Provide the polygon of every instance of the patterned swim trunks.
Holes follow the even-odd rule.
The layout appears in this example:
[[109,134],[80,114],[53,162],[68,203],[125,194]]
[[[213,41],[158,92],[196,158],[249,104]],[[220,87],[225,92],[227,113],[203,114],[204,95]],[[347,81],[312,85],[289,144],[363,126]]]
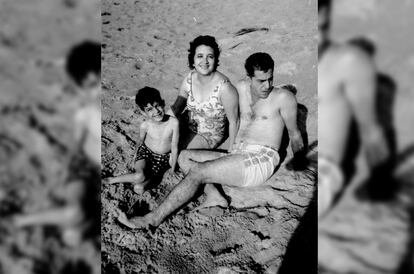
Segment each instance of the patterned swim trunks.
[[246,187],[258,186],[262,184],[268,180],[273,174],[277,165],[279,164],[280,158],[278,152],[273,148],[267,146],[242,143],[237,143],[233,148],[230,154],[239,154],[243,155],[244,159],[243,161],[245,166],[244,173],[244,181],[243,186]]
[[138,147],[136,155],[135,160],[136,161],[144,159],[146,162],[146,168],[151,171],[152,175],[154,176],[158,175],[162,175],[164,172],[170,168],[169,161],[169,159],[170,153],[163,154],[159,154],[154,152],[147,147],[143,142],[139,147]]

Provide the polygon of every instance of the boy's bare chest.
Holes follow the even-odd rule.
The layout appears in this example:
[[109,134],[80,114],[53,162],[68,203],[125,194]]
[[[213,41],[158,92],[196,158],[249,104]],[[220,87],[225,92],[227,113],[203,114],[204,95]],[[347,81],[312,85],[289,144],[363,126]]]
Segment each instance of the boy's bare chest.
[[165,123],[161,124],[153,124],[149,125],[147,133],[152,139],[164,139],[169,138],[172,134],[172,130],[168,123]]

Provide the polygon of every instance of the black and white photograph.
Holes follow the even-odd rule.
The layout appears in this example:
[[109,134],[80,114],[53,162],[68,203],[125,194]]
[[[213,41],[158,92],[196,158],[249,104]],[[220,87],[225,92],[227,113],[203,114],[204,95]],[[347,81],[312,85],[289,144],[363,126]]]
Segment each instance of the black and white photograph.
[[100,135],[100,103],[101,31],[100,1],[55,0],[14,1],[0,1],[0,193],[0,274],[72,273],[95,274],[100,273]]
[[317,1],[164,1],[102,1],[102,10],[102,265],[102,273],[317,273],[316,235],[317,231],[316,191],[317,153]]
[[319,31],[318,52],[318,138],[319,142],[318,161],[318,264],[320,273],[413,273],[414,254],[413,249],[414,145],[413,120],[414,89],[412,85],[414,46],[412,35],[414,1],[393,2],[376,0],[368,1],[340,0],[328,1],[318,0]]

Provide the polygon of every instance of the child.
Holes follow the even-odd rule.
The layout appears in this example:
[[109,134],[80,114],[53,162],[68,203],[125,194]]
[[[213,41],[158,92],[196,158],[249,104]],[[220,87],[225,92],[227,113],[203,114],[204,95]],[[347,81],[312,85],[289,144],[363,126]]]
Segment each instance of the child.
[[[95,222],[99,221],[95,214],[99,211],[99,185],[100,178],[99,174],[100,158],[100,123],[101,125],[99,98],[100,85],[101,49],[100,42],[85,41],[73,46],[67,55],[65,67],[66,73],[81,92],[83,105],[74,111],[73,120],[74,134],[76,142],[76,146],[70,156],[70,177],[64,186],[54,189],[53,197],[63,201],[64,205],[47,208],[37,212],[16,215],[13,219],[15,227],[25,227],[35,225],[50,225],[60,227],[62,231],[62,239],[68,246],[76,246],[83,242],[83,237],[87,230],[96,229],[92,232],[98,236],[99,230],[92,227]],[[85,163],[79,162],[85,154]]]
[[90,41],[85,41],[73,47],[68,55],[65,69],[67,73],[82,92],[82,99],[83,105],[74,112],[74,136],[77,143],[85,155],[96,165],[100,167],[101,159],[101,148],[100,144],[101,138],[101,119],[100,100],[99,96],[101,89],[100,85],[101,59],[101,44]]
[[103,182],[105,184],[110,184],[122,182],[129,182],[134,184],[134,191],[138,194],[142,194],[151,179],[159,177],[163,175],[170,165],[174,171],[176,167],[178,150],[179,128],[178,120],[175,117],[165,114],[164,108],[165,104],[160,95],[159,91],[150,87],[144,87],[138,91],[135,101],[146,119],[140,126],[140,144],[137,150],[135,161],[135,173],[122,175],[117,177],[106,178]]

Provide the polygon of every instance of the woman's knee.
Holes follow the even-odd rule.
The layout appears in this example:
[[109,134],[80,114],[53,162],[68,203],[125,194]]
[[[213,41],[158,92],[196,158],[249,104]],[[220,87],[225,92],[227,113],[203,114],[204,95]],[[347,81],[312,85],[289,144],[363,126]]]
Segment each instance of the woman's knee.
[[191,152],[187,150],[182,150],[184,151],[181,151],[178,157],[178,163],[179,167],[183,170],[184,173],[188,173],[191,168],[194,164],[194,161],[192,161],[190,156],[191,154]]

